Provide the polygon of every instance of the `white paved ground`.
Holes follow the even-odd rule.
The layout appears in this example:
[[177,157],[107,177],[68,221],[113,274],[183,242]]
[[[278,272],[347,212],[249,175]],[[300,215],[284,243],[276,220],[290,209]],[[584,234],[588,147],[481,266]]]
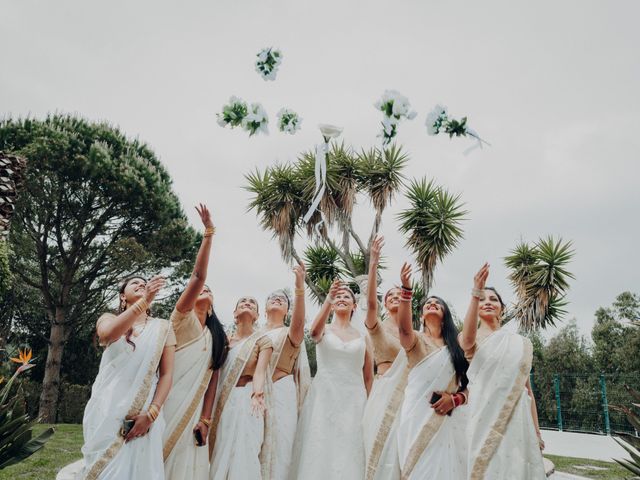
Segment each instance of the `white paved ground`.
[[593,459],[613,462],[615,458],[629,458],[628,453],[609,436],[589,434],[561,432],[548,430],[542,430],[542,436],[545,443],[545,447],[544,454]]

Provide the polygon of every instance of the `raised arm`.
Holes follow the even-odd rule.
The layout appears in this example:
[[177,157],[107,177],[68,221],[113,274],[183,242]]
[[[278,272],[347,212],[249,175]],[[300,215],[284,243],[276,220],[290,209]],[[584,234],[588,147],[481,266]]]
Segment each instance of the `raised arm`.
[[293,268],[295,275],[295,300],[289,332],[289,336],[293,345],[300,345],[304,340],[305,306],[305,281],[306,271],[303,263],[300,263]]
[[185,289],[181,295],[176,305],[176,309],[182,313],[188,312],[194,308],[195,303],[205,284],[206,279],[212,241],[214,231],[215,231],[209,210],[204,204],[200,204],[196,209],[205,228],[205,230],[192,273],[188,283]]
[[310,334],[311,337],[317,344],[322,338],[327,320],[331,311],[331,306],[335,295],[339,292],[342,287],[342,283],[339,279],[335,279],[331,286],[328,294],[319,311],[311,325]]
[[365,320],[365,324],[368,329],[374,329],[378,321],[378,310],[377,287],[377,272],[380,259],[381,248],[384,246],[384,237],[380,236],[376,236],[371,246],[368,280],[367,295],[367,312]]
[[97,323],[96,328],[97,334],[101,344],[108,344],[117,340],[127,332],[132,326],[136,319],[144,315],[154,299],[159,290],[165,285],[165,278],[157,274],[146,283],[143,297],[130,307],[118,315],[106,315],[101,316]]
[[[400,342],[402,347],[407,350],[415,345],[416,338],[416,334],[413,329],[412,314],[412,302],[402,297],[398,309],[398,321]],[[400,278],[403,290],[411,289],[411,278],[412,270],[410,265],[406,261],[402,266]]]
[[489,274],[489,264],[485,263],[474,277],[474,285],[470,302],[464,319],[463,328],[459,338],[459,342],[462,349],[465,350],[472,348],[476,341],[478,322],[478,308],[479,302],[484,292],[485,285]]

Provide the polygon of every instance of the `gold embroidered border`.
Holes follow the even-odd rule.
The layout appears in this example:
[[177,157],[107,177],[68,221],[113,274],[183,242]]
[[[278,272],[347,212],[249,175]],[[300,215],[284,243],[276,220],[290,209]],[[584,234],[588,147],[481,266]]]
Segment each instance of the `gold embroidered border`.
[[388,402],[372,448],[367,466],[366,477],[367,480],[373,479],[377,470],[381,454],[387,441],[392,426],[396,418],[404,398],[404,391],[407,384],[408,376],[410,369],[407,364],[402,376]]
[[[431,416],[427,421],[418,434],[409,452],[401,473],[401,479],[405,480],[409,478],[419,459],[443,424],[446,418],[446,415],[437,415],[434,410]],[[454,374],[447,387],[447,392],[455,391],[457,383],[456,375]]]
[[532,356],[532,346],[531,342],[523,338],[524,346],[523,354],[519,364],[519,370],[513,386],[493,426],[492,426],[478,455],[474,462],[470,476],[471,480],[479,480],[483,479],[489,464],[500,444],[509,422],[521,395],[531,368]]
[[261,332],[254,332],[245,342],[242,346],[242,350],[238,354],[233,365],[226,377],[225,381],[220,390],[220,394],[213,413],[211,427],[209,431],[209,457],[211,460],[215,444],[218,424],[220,420],[223,409],[232,390],[235,386],[254,347],[256,342],[265,333]]
[[165,462],[175,446],[175,445],[192,419],[196,409],[203,397],[208,385],[213,372],[212,369],[208,368],[205,373],[196,392],[184,414],[174,430],[168,438],[163,448],[163,458]]
[[176,348],[176,352],[180,351],[198,341],[202,339],[209,331],[209,329],[205,326],[203,330],[201,335],[195,338]]
[[[162,322],[159,327],[160,331],[156,343],[156,349],[150,362],[148,371],[146,373],[141,386],[136,395],[129,409],[127,416],[133,416],[139,414],[149,394],[153,377],[157,371],[169,330],[169,322],[164,320],[159,320]],[[124,443],[124,439],[118,432],[117,437],[104,453],[91,467],[87,473],[85,478],[88,480],[95,480],[118,452]]]

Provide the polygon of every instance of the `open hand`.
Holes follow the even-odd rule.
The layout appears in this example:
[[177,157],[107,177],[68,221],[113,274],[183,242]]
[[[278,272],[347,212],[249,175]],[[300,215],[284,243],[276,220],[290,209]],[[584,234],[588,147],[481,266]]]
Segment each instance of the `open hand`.
[[370,254],[370,264],[374,265],[378,265],[380,260],[381,250],[384,245],[384,237],[378,234],[373,241],[371,245]]
[[164,277],[160,275],[155,275],[146,283],[144,296],[146,301],[150,305],[153,301],[160,290],[164,287],[166,282]]
[[489,273],[489,269],[490,265],[486,262],[477,273],[474,277],[474,289],[484,290]]
[[210,212],[205,204],[200,203],[198,207],[197,205],[195,208],[198,213],[205,228],[209,228],[214,226],[212,221]]
[[410,264],[406,262],[402,266],[400,275],[401,281],[401,285],[406,288],[411,289],[411,282],[412,268]]
[[304,264],[300,262],[298,265],[294,266],[293,269],[295,276],[295,287],[298,288],[304,288],[305,279],[306,275],[306,269]]

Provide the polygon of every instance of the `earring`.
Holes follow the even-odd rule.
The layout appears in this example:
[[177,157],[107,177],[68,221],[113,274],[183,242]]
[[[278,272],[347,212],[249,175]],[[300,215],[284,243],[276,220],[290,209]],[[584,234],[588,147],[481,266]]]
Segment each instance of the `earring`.
[[213,313],[213,306],[211,306],[208,310],[207,314],[209,315],[207,316],[211,316]]

